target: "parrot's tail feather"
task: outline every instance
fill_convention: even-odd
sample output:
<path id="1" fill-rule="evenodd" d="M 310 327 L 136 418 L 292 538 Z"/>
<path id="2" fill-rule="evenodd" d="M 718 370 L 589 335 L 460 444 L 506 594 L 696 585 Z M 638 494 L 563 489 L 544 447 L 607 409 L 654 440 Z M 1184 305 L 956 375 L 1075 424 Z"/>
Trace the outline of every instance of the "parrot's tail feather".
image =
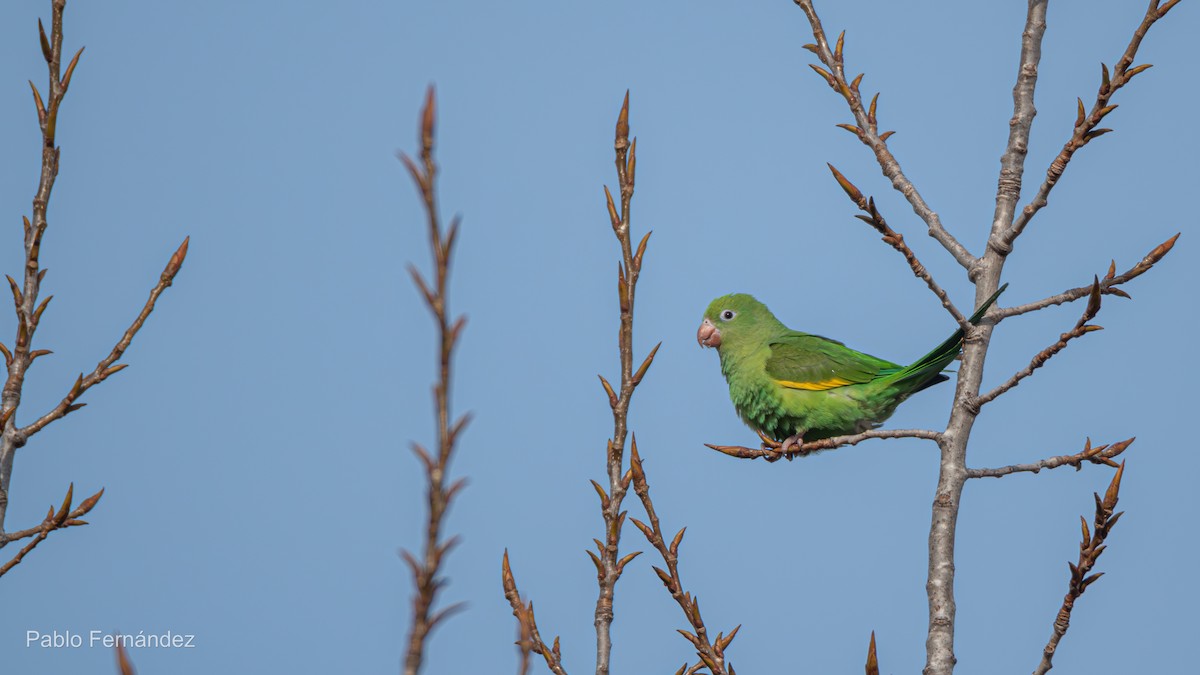
<path id="1" fill-rule="evenodd" d="M 894 384 L 913 386 L 912 393 L 949 379 L 940 372 L 960 354 L 965 333 L 960 327 L 953 335 L 919 360 L 901 370 L 895 375 Z M 989 309 L 1008 286 L 1007 282 L 980 305 L 967 321 L 976 326 Z"/>
<path id="2" fill-rule="evenodd" d="M 979 306 L 973 314 L 969 317 L 968 321 L 976 326 L 989 309 L 1003 292 L 1007 289 L 1009 283 L 1005 283 L 993 294 Z"/>
<path id="3" fill-rule="evenodd" d="M 917 387 L 912 393 L 916 393 L 934 385 L 949 380 L 949 377 L 939 372 L 938 374 Z"/>

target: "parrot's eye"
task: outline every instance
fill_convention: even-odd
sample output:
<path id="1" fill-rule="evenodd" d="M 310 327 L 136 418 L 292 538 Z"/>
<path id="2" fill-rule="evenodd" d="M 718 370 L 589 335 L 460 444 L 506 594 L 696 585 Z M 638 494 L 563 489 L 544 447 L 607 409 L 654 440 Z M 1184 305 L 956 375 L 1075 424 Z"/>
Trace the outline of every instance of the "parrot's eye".
<path id="1" fill-rule="evenodd" d="M 722 321 L 730 321 L 736 316 L 736 312 L 732 310 L 727 309 L 720 313 L 720 317 Z"/>

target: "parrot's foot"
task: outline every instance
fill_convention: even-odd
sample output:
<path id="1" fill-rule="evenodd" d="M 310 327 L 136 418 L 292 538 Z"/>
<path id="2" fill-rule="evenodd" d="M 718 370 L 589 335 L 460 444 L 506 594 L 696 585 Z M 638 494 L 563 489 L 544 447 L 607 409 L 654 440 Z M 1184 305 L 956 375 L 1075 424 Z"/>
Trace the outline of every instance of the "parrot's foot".
<path id="1" fill-rule="evenodd" d="M 779 451 L 790 459 L 793 456 L 788 452 L 794 447 L 798 450 L 804 441 L 803 436 L 803 432 L 800 432 L 791 436 L 784 440 Z"/>
<path id="2" fill-rule="evenodd" d="M 762 446 L 763 456 L 766 461 L 772 463 L 786 457 L 790 461 L 800 454 L 800 447 L 803 443 L 803 435 L 807 430 L 802 430 L 787 438 L 781 443 L 770 438 L 759 431 L 759 435 L 763 442 Z"/>

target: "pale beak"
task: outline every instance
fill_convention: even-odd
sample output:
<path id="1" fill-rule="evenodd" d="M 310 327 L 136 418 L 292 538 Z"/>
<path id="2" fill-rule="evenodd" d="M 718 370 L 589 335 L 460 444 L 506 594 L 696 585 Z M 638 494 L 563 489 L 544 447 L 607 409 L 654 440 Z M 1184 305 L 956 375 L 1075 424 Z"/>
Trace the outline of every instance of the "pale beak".
<path id="1" fill-rule="evenodd" d="M 721 334 L 718 328 L 707 318 L 705 318 L 699 328 L 697 334 L 697 340 L 702 347 L 719 347 L 721 344 Z"/>

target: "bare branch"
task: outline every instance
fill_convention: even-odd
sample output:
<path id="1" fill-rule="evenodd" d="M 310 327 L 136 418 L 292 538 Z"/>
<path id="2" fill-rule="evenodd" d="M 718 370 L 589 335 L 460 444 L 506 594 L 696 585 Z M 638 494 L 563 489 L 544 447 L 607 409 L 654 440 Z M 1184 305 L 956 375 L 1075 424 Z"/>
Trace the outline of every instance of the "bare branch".
<path id="1" fill-rule="evenodd" d="M 526 672 L 528 652 L 532 652 L 543 656 L 549 670 L 556 675 L 567 675 L 561 663 L 561 653 L 558 638 L 554 638 L 553 647 L 548 647 L 540 636 L 535 617 L 532 602 L 526 604 L 520 595 L 509 562 L 508 553 L 505 549 L 502 561 L 502 583 L 506 597 L 509 601 L 519 625 L 521 633 L 521 640 L 518 644 L 523 654 L 521 673 Z"/>
<path id="2" fill-rule="evenodd" d="M 1172 249 L 1181 234 L 1177 233 L 1151 251 L 1140 261 L 1124 273 L 1116 275 L 1114 261 L 1105 277 L 1100 280 L 1101 293 L 1105 295 L 1117 295 L 1123 297 L 1129 297 L 1128 293 L 1117 287 L 1147 272 Z M 1087 296 L 1092 292 L 1092 286 L 1088 285 L 1071 289 L 1035 302 L 1007 308 L 998 308 L 991 313 L 996 323 L 1010 317 L 1039 310 L 1048 307 L 1074 301 Z"/>
<path id="3" fill-rule="evenodd" d="M 1011 465 L 997 468 L 980 468 L 967 470 L 967 478 L 998 478 L 1015 473 L 1023 472 L 1038 473 L 1044 469 L 1052 469 L 1064 466 L 1073 466 L 1077 471 L 1081 469 L 1084 462 L 1088 462 L 1116 467 L 1119 465 L 1113 459 L 1125 451 L 1136 438 L 1130 438 L 1120 442 L 1092 447 L 1089 437 L 1082 452 L 1071 455 L 1055 456 L 1032 463 Z"/>
<path id="4" fill-rule="evenodd" d="M 1119 280 L 1112 269 L 1103 281 L 1042 302 L 994 313 L 992 321 L 978 327 L 965 343 L 953 409 L 945 433 L 928 432 L 941 449 L 938 483 L 934 497 L 929 534 L 929 569 L 927 585 L 929 605 L 926 675 L 951 675 L 957 660 L 954 654 L 956 608 L 954 594 L 955 567 L 954 560 L 955 537 L 963 487 L 968 477 L 978 477 L 1086 461 L 1106 463 L 1125 448 L 1119 443 L 1096 450 L 1089 447 L 1078 457 L 1053 458 L 1033 465 L 968 473 L 967 446 L 979 408 L 983 366 L 996 320 L 1090 295 L 1092 302 L 1078 328 L 1033 360 L 1030 369 L 982 400 L 994 399 L 1064 347 L 1066 342 L 1094 328 L 1086 325 L 1098 309 L 1103 294 L 1126 295 L 1117 286 L 1135 275 Z M 908 182 L 886 148 L 887 133 L 877 133 L 878 96 L 865 106 L 859 91 L 861 75 L 850 81 L 843 68 L 844 34 L 832 50 L 810 0 L 794 0 L 803 9 L 812 26 L 815 44 L 805 45 L 822 63 L 812 69 L 846 100 L 853 115 L 853 123 L 838 125 L 872 148 L 881 167 L 930 228 L 930 232 L 968 272 L 968 277 L 975 282 L 977 303 L 1000 289 L 1004 262 L 1020 229 L 1041 205 L 1036 198 L 1018 220 L 1017 209 L 1031 125 L 1035 114 L 1034 97 L 1044 33 L 1047 0 L 1029 0 L 1017 79 L 1013 93 L 1014 111 L 998 184 L 996 209 L 987 248 L 980 260 L 974 258 L 946 232 Z M 1118 86 L 1113 84 L 1118 72 L 1126 81 L 1149 66 L 1133 66 L 1133 52 L 1152 20 L 1146 20 L 1136 34 L 1132 48 L 1114 69 L 1111 79 L 1106 68 L 1100 94 L 1107 98 Z M 1099 97 L 1091 115 L 1082 110 L 1075 127 L 1080 146 L 1106 132 L 1096 125 L 1115 108 Z M 766 439 L 761 450 L 732 446 L 709 446 L 736 456 L 778 458 L 779 450 Z M 1149 10 L 1156 18 L 1166 14 L 1174 2 L 1161 5 L 1155 0 Z M 1047 174 L 1051 186 L 1066 163 L 1061 156 Z M 848 181 L 838 180 L 857 203 L 866 201 Z M 1157 258 L 1143 263 L 1138 275 L 1170 249 L 1170 242 L 1157 249 Z M 847 439 L 827 439 L 830 444 Z M 871 213 L 872 226 L 879 226 Z"/>
<path id="5" fill-rule="evenodd" d="M 518 619 L 518 639 L 516 643 L 519 655 L 518 668 L 518 675 L 528 675 L 531 664 L 531 658 L 533 646 L 532 630 L 528 621 L 521 620 L 524 605 L 517 594 L 518 606 L 514 606 L 514 614 Z"/>
<path id="6" fill-rule="evenodd" d="M 30 552 L 48 536 L 50 529 L 40 529 L 35 537 L 18 552 L 16 556 L 0 567 L 0 576 L 2 576 L 22 561 L 26 555 Z"/>
<path id="7" fill-rule="evenodd" d="M 57 406 L 30 424 L 20 429 L 17 433 L 22 440 L 26 440 L 49 424 L 82 406 L 73 402 L 84 392 L 125 368 L 126 364 L 113 365 L 126 351 L 154 308 L 159 296 L 171 285 L 187 255 L 190 237 L 187 237 L 172 255 L 140 312 L 107 356 L 99 362 L 91 373 L 81 377 Z"/>
<path id="8" fill-rule="evenodd" d="M 903 235 L 892 230 L 876 207 L 873 197 L 867 198 L 842 174 L 831 164 L 826 163 L 834 177 L 850 199 L 867 215 L 855 216 L 870 225 L 882 235 L 882 240 L 904 256 L 915 276 L 925 281 L 926 285 L 939 299 L 944 307 L 964 330 L 970 330 L 970 325 L 967 319 L 957 308 L 950 299 L 947 293 L 936 281 L 904 241 Z"/>
<path id="9" fill-rule="evenodd" d="M 996 205 L 987 247 L 1002 258 L 1011 251 L 1011 241 L 1005 242 L 1000 235 L 1012 224 L 1022 187 L 1024 164 L 1028 149 L 1028 141 L 1033 120 L 1036 114 L 1034 100 L 1042 42 L 1046 28 L 1047 0 L 1030 0 L 1022 40 L 1017 80 L 1013 90 L 1013 115 L 1009 124 L 1009 137 L 1001 161 L 1001 169 L 998 181 Z"/>
<path id="10" fill-rule="evenodd" d="M 954 595 L 956 528 L 966 476 L 966 460 L 970 434 L 980 409 L 971 403 L 979 394 L 983 373 L 983 364 L 991 341 L 993 325 L 984 324 L 965 341 L 954 401 L 945 434 L 938 441 L 941 452 L 938 480 L 932 504 L 928 544 L 929 556 L 927 580 L 928 618 L 924 675 L 952 675 L 957 659 L 953 650 L 957 607 Z M 1002 169 L 989 245 L 976 266 L 967 272 L 976 285 L 976 300 L 980 301 L 996 292 L 1000 285 L 1005 258 L 993 243 L 996 232 L 1010 222 L 1017 198 L 1030 126 L 1034 115 L 1033 98 L 1045 26 L 1045 0 L 1030 0 L 1023 32 L 1017 80 L 1013 90 L 1014 112 L 1008 143 L 1002 159 Z"/>
<path id="11" fill-rule="evenodd" d="M 1173 7 L 1174 3 L 1170 2 L 1160 7 L 1157 0 L 1152 0 L 1147 10 L 1124 52 L 1114 66 L 1110 78 L 1107 66 L 1101 64 L 1102 76 L 1096 97 L 1090 111 L 1084 114 L 1083 100 L 1079 101 L 1080 114 L 1076 120 L 1072 135 L 1047 170 L 1045 178 L 1034 198 L 1025 206 L 1009 228 L 1002 230 L 993 229 L 994 248 L 1004 254 L 1011 250 L 1012 243 L 1020 235 L 1031 220 L 1048 202 L 1048 196 L 1061 177 L 1075 152 L 1097 137 L 1112 130 L 1096 128 L 1102 119 L 1117 107 L 1109 103 L 1113 95 L 1139 73 L 1147 69 L 1149 65 L 1132 67 L 1141 43 L 1151 26 Z"/>
<path id="12" fill-rule="evenodd" d="M 51 0 L 52 15 L 49 36 L 39 19 L 39 35 L 42 53 L 47 65 L 48 83 L 42 92 L 31 82 L 42 140 L 39 183 L 32 201 L 32 216 L 24 218 L 24 263 L 20 283 L 9 276 L 16 318 L 16 335 L 11 349 L 0 344 L 7 373 L 0 396 L 0 546 L 5 541 L 4 528 L 15 453 L 28 441 L 29 437 L 50 423 L 83 406 L 73 401 L 84 391 L 125 367 L 114 363 L 128 347 L 150 313 L 158 297 L 178 272 L 187 249 L 187 239 L 172 257 L 141 312 L 108 356 L 86 378 L 81 374 L 65 400 L 33 423 L 23 428 L 17 426 L 15 414 L 20 405 L 27 371 L 36 358 L 50 354 L 50 350 L 33 348 L 35 333 L 52 297 L 38 298 L 46 272 L 40 265 L 41 244 L 48 225 L 47 214 L 51 195 L 59 171 L 60 149 L 56 144 L 56 132 L 61 106 L 83 51 L 79 49 L 62 73 L 62 52 L 64 43 L 63 20 L 66 0 Z"/>
<path id="13" fill-rule="evenodd" d="M 42 98 L 35 85 L 31 82 L 38 121 L 42 134 L 42 154 L 39 184 L 33 200 L 33 220 L 25 219 L 24 238 L 25 263 L 22 288 L 9 278 L 16 304 L 17 332 L 11 356 L 5 349 L 7 375 L 0 400 L 0 412 L 6 416 L 0 439 L 0 534 L 3 530 L 15 450 L 25 443 L 17 431 L 14 414 L 20 403 L 25 374 L 32 361 L 29 355 L 36 324 L 31 320 L 42 279 L 39 267 L 41 238 L 47 226 L 46 214 L 50 196 L 58 171 L 59 150 L 54 143 L 58 112 L 65 92 L 60 79 L 63 32 L 62 23 L 65 0 L 55 0 L 52 4 L 51 36 L 47 42 L 44 29 L 39 25 L 43 53 L 48 67 L 49 80 L 46 99 Z"/>
<path id="14" fill-rule="evenodd" d="M 1005 382 L 975 400 L 974 405 L 978 407 L 990 402 L 1019 384 L 1024 379 L 1041 367 L 1051 358 L 1067 347 L 1069 342 L 1091 332 L 1102 330 L 1102 326 L 1092 325 L 1086 323 L 1094 318 L 1101 306 L 1101 288 L 1099 279 L 1095 278 L 1089 293 L 1089 302 L 1080 318 L 1071 330 L 1060 335 L 1058 340 L 1034 356 L 1029 365 L 1016 373 Z"/>
<path id="15" fill-rule="evenodd" d="M 73 484 L 71 484 L 57 513 L 52 506 L 42 523 L 36 527 L 0 536 L 0 548 L 12 542 L 33 537 L 14 557 L 0 567 L 0 576 L 4 575 L 23 560 L 25 556 L 46 539 L 52 531 L 71 527 L 87 525 L 87 521 L 78 520 L 93 509 L 104 493 L 103 489 L 81 502 L 78 507 L 72 509 L 73 493 Z"/>
<path id="16" fill-rule="evenodd" d="M 878 133 L 876 116 L 877 102 L 873 98 L 869 112 L 863 105 L 859 89 L 861 75 L 850 81 L 846 79 L 842 46 L 844 35 L 840 37 L 834 50 L 830 49 L 825 32 L 811 0 L 794 0 L 808 18 L 816 44 L 805 47 L 814 52 L 828 70 L 812 66 L 831 88 L 845 99 L 856 121 L 857 126 L 845 125 L 866 145 L 873 151 L 884 175 L 909 202 L 915 213 L 928 225 L 928 234 L 935 239 L 971 274 L 978 262 L 963 245 L 946 230 L 939 217 L 925 202 L 916 188 L 905 176 L 898 162 L 887 147 L 886 140 L 893 132 Z"/>
<path id="17" fill-rule="evenodd" d="M 631 202 L 635 187 L 636 163 L 636 139 L 629 139 L 629 95 L 626 91 L 615 128 L 614 145 L 620 207 L 619 212 L 610 191 L 605 187 L 606 205 L 612 227 L 621 249 L 621 261 L 618 267 L 618 301 L 620 318 L 618 344 L 621 373 L 619 389 L 615 392 L 605 379 L 601 379 L 609 398 L 613 419 L 613 435 L 606 445 L 606 465 L 608 480 L 608 500 L 601 503 L 605 527 L 603 545 L 598 541 L 599 556 L 592 555 L 596 563 L 599 592 L 595 608 L 594 622 L 597 638 L 596 675 L 608 675 L 612 645 L 610 631 L 613 619 L 615 586 L 630 557 L 620 558 L 619 543 L 624 517 L 621 507 L 631 479 L 624 467 L 624 452 L 628 429 L 628 411 L 633 394 L 652 363 L 658 347 L 652 350 L 635 370 L 633 347 L 633 327 L 635 292 L 649 235 L 648 231 L 635 248 L 631 231 Z"/>
<path id="18" fill-rule="evenodd" d="M 728 636 L 719 633 L 715 641 L 710 640 L 700 610 L 697 597 L 685 592 L 678 569 L 678 551 L 686 528 L 680 530 L 668 546 L 649 492 L 649 487 L 638 451 L 635 437 L 632 442 L 631 455 L 631 466 L 634 489 L 647 513 L 649 525 L 632 518 L 633 522 L 662 557 L 666 569 L 654 568 L 660 579 L 680 607 L 695 632 L 679 631 L 696 648 L 698 659 L 715 675 L 725 675 L 732 672 L 732 666 L 727 667 L 724 653 L 740 629 L 740 625 L 732 630 Z"/>
<path id="19" fill-rule="evenodd" d="M 1123 461 L 1112 479 L 1103 499 L 1094 493 L 1095 502 L 1094 535 L 1089 529 L 1085 519 L 1081 518 L 1082 539 L 1077 563 L 1068 563 L 1071 573 L 1068 591 L 1054 622 L 1052 635 L 1044 649 L 1042 658 L 1033 675 L 1043 675 L 1052 668 L 1052 661 L 1059 642 L 1068 630 L 1071 613 L 1076 601 L 1092 583 L 1098 580 L 1104 573 L 1089 574 L 1105 548 L 1105 541 L 1122 514 L 1113 512 L 1118 501 L 1119 490 L 1124 468 Z"/>
<path id="20" fill-rule="evenodd" d="M 942 458 L 929 537 L 930 561 L 927 585 L 929 600 L 929 623 L 925 675 L 951 675 L 955 666 L 954 641 L 956 607 L 954 595 L 955 564 L 954 559 L 955 534 L 963 487 L 968 475 L 966 467 L 967 445 L 972 427 L 979 412 L 978 398 L 982 379 L 982 366 L 991 338 L 991 325 L 984 325 L 965 346 L 951 418 L 941 444 Z M 980 262 L 976 293 L 978 298 L 986 297 L 999 286 L 1005 260 L 1014 240 L 1064 168 L 1072 148 L 1053 163 L 1039 195 L 1018 219 L 1012 211 L 1019 196 L 1022 164 L 1034 112 L 1033 96 L 1044 28 L 1046 0 L 1030 0 L 1022 44 L 1021 62 L 1014 94 L 1014 115 L 1009 142 L 1003 162 L 996 211 L 987 249 Z M 1077 121 L 1076 132 L 1083 143 L 1105 131 L 1093 128 L 1101 118 L 1113 110 L 1103 98 L 1090 116 L 1085 113 Z M 1128 68 L 1132 61 L 1132 55 L 1117 68 L 1128 79 L 1144 68 Z M 1102 82 L 1101 96 L 1108 97 L 1112 90 L 1112 82 Z M 1090 293 L 1092 288 L 1086 288 L 1076 297 L 1060 299 L 1056 302 L 1069 301 Z M 1152 5 L 1152 12 L 1159 13 L 1157 0 Z M 1012 314 L 1032 310 L 1023 308 Z"/>
<path id="21" fill-rule="evenodd" d="M 803 443 L 787 453 L 781 453 L 782 444 L 761 434 L 762 447 L 755 449 L 742 446 L 731 446 L 704 444 L 709 448 L 733 457 L 745 459 L 765 458 L 770 463 L 782 458 L 790 460 L 796 457 L 803 457 L 820 451 L 855 445 L 869 439 L 919 438 L 928 440 L 939 441 L 942 436 L 940 432 L 918 429 L 875 429 L 857 434 L 835 437 Z"/>
<path id="22" fill-rule="evenodd" d="M 469 415 L 453 420 L 450 409 L 451 370 L 453 354 L 466 317 L 451 318 L 448 312 L 448 275 L 458 223 L 454 221 L 444 232 L 438 217 L 436 186 L 436 166 L 433 155 L 436 108 L 433 86 L 427 90 L 419 131 L 421 166 L 401 155 L 421 194 L 426 212 L 435 279 L 432 290 L 413 269 L 413 276 L 435 321 L 439 339 L 437 354 L 439 367 L 438 379 L 434 386 L 434 409 L 438 432 L 437 452 L 435 456 L 416 444 L 414 448 L 426 471 L 428 514 L 421 561 L 405 550 L 401 554 L 412 571 L 416 593 L 413 600 L 413 616 L 405 662 L 405 675 L 417 675 L 423 663 L 427 636 L 438 624 L 464 605 L 457 603 L 437 611 L 433 609 L 437 595 L 447 582 L 439 576 L 444 557 L 458 542 L 457 536 L 443 541 L 442 530 L 446 513 L 454 497 L 466 483 L 462 478 L 450 483 L 447 474 L 458 436 L 469 419 Z"/>

